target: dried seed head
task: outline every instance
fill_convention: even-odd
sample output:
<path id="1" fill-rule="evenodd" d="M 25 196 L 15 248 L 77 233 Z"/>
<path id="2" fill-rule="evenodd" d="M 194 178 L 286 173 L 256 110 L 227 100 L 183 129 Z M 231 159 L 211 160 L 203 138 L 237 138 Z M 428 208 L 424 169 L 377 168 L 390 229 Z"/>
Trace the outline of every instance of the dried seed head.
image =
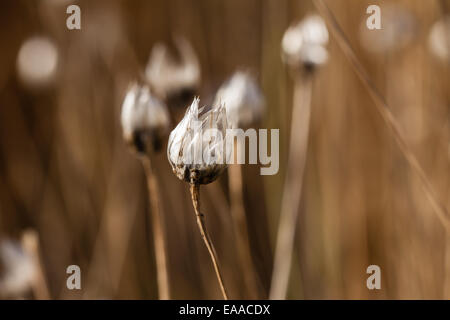
<path id="1" fill-rule="evenodd" d="M 326 48 L 329 38 L 328 31 L 325 23 L 321 17 L 317 15 L 312 15 L 307 17 L 295 25 L 288 28 L 285 33 L 282 40 L 282 56 L 285 63 L 296 68 L 302 66 L 308 68 L 313 68 L 317 66 L 322 65 L 328 60 L 328 53 Z"/>
<path id="2" fill-rule="evenodd" d="M 432 52 L 439 58 L 443 60 L 450 60 L 450 16 L 446 16 L 434 24 L 429 35 L 429 45 Z"/>
<path id="3" fill-rule="evenodd" d="M 195 98 L 193 102 L 186 112 L 185 116 L 169 136 L 168 149 L 168 159 L 176 176 L 180 179 L 188 182 L 192 184 L 207 184 L 217 179 L 218 177 L 227 166 L 227 160 L 230 156 L 231 148 L 228 144 L 226 137 L 226 131 L 229 127 L 226 112 L 224 105 L 216 105 L 209 108 L 205 107 L 199 108 L 199 99 Z"/>
<path id="4" fill-rule="evenodd" d="M 2 240 L 0 243 L 0 263 L 1 267 L 0 280 L 0 297 L 15 298 L 21 297 L 30 290 L 36 274 L 36 269 L 32 259 L 24 250 L 20 243 L 12 240 Z"/>
<path id="5" fill-rule="evenodd" d="M 123 135 L 126 142 L 133 146 L 139 152 L 145 152 L 147 143 L 151 143 L 156 152 L 162 147 L 162 140 L 168 132 L 170 123 L 169 116 L 166 106 L 152 94 L 147 86 L 141 86 L 137 84 L 133 84 L 128 91 L 126 95 L 122 106 L 121 121 L 123 131 Z"/>
<path id="6" fill-rule="evenodd" d="M 404 8 L 398 5 L 386 5 L 381 8 L 382 15 L 381 22 L 381 29 L 377 30 L 369 30 L 367 27 L 367 23 L 366 16 L 361 22 L 359 35 L 361 43 L 364 48 L 369 51 L 377 54 L 396 51 L 404 48 L 417 36 L 418 24 L 417 20 L 411 12 Z"/>
<path id="7" fill-rule="evenodd" d="M 254 79 L 247 73 L 240 71 L 238 71 L 226 82 L 220 87 L 216 95 L 214 104 L 217 105 L 224 103 L 226 109 L 228 121 L 233 128 L 243 127 L 247 127 L 258 121 L 261 118 L 264 111 L 264 98 L 258 85 Z"/>
<path id="8" fill-rule="evenodd" d="M 53 42 L 53 41 L 46 37 L 37 36 L 28 39 L 22 44 L 17 57 L 17 70 L 19 77 L 24 84 L 31 87 L 41 87 L 49 85 L 53 82 L 57 71 L 59 56 L 57 48 Z"/>
<path id="9" fill-rule="evenodd" d="M 153 48 L 145 71 L 146 77 L 150 85 L 156 94 L 167 101 L 170 107 L 173 100 L 178 106 L 181 102 L 184 107 L 188 101 L 191 101 L 199 86 L 201 75 L 199 62 L 194 50 L 188 41 L 183 38 L 175 38 L 175 43 L 178 54 L 178 60 L 170 52 L 166 45 L 158 43 Z"/>

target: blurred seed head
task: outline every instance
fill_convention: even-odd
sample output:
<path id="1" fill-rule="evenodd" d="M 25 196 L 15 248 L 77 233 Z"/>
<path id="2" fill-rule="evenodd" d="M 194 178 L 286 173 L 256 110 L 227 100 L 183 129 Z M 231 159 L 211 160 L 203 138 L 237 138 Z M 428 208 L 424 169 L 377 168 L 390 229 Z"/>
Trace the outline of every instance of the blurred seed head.
<path id="1" fill-rule="evenodd" d="M 36 36 L 26 40 L 22 45 L 17 56 L 16 67 L 20 80 L 26 85 L 32 87 L 42 87 L 51 84 L 54 80 L 58 65 L 59 56 L 57 48 L 53 42 L 49 38 L 41 36 Z"/>
<path id="2" fill-rule="evenodd" d="M 439 58 L 443 60 L 450 60 L 450 16 L 446 16 L 438 21 L 433 25 L 429 35 L 429 46 L 433 54 L 435 54 Z"/>
<path id="3" fill-rule="evenodd" d="M 359 35 L 362 46 L 367 50 L 374 53 L 384 53 L 390 51 L 395 51 L 403 49 L 412 42 L 412 40 L 416 37 L 418 29 L 418 22 L 415 16 L 409 11 L 403 7 L 396 5 L 388 5 L 381 7 L 381 30 L 368 30 L 366 23 L 367 15 L 361 22 Z"/>
<path id="4" fill-rule="evenodd" d="M 25 251 L 19 242 L 6 239 L 0 241 L 0 297 L 9 298 L 20 298 L 30 290 L 37 272 L 32 258 Z"/>
<path id="5" fill-rule="evenodd" d="M 238 71 L 233 74 L 234 75 L 221 86 L 216 94 L 214 105 L 220 105 L 222 102 L 225 106 L 227 115 L 227 120 L 232 128 L 239 128 L 247 127 L 258 121 L 261 118 L 264 111 L 265 103 L 261 90 L 255 80 L 249 73 Z"/>
<path id="6" fill-rule="evenodd" d="M 155 151 L 159 151 L 163 143 L 163 139 L 168 132 L 170 124 L 169 114 L 165 105 L 159 99 L 152 95 L 148 87 L 134 83 L 130 87 L 126 94 L 122 107 L 121 122 L 125 141 L 135 148 L 137 152 L 142 153 L 146 152 L 147 143 L 151 143 Z"/>
<path id="7" fill-rule="evenodd" d="M 294 68 L 303 67 L 310 69 L 325 64 L 328 59 L 328 53 L 326 47 L 328 43 L 329 37 L 328 31 L 325 23 L 321 17 L 317 15 L 308 16 L 298 23 L 288 28 L 285 33 L 282 40 L 282 57 L 285 63 Z"/>
<path id="8" fill-rule="evenodd" d="M 177 50 L 177 56 L 170 53 L 169 49 L 166 45 L 159 43 L 154 46 L 148 61 L 145 72 L 148 82 L 156 94 L 166 100 L 169 106 L 184 106 L 192 100 L 200 84 L 201 74 L 199 62 L 194 50 L 188 41 L 182 37 L 177 37 L 174 42 Z"/>
<path id="9" fill-rule="evenodd" d="M 193 184 L 207 184 L 217 179 L 218 177 L 227 166 L 227 160 L 230 155 L 231 147 L 227 145 L 226 132 L 229 127 L 225 108 L 223 104 L 210 107 L 205 107 L 199 108 L 199 99 L 195 98 L 191 105 L 186 112 L 185 116 L 169 136 L 168 149 L 168 159 L 176 176 L 180 179 Z M 207 134 L 208 131 L 213 134 Z"/>

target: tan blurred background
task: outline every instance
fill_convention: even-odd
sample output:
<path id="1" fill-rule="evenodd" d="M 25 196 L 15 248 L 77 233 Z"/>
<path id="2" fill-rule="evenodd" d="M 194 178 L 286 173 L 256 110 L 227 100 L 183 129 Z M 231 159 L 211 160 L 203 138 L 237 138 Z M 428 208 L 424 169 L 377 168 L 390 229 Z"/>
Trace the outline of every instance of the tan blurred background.
<path id="1" fill-rule="evenodd" d="M 5 0 L 0 5 L 0 237 L 19 239 L 24 230 L 34 229 L 38 233 L 42 267 L 51 298 L 157 299 L 155 266 L 145 178 L 142 167 L 123 142 L 120 124 L 120 109 L 128 84 L 143 72 L 152 47 L 157 42 L 170 42 L 173 35 L 181 35 L 190 41 L 198 56 L 202 67 L 201 98 L 208 102 L 222 82 L 238 68 L 249 69 L 259 80 L 268 104 L 261 128 L 280 128 L 280 172 L 274 176 L 260 176 L 258 166 L 244 166 L 245 201 L 253 255 L 263 298 L 268 295 L 285 170 L 291 113 L 292 82 L 280 56 L 280 42 L 286 27 L 316 9 L 310 0 L 137 0 L 53 1 Z M 450 298 L 450 248 L 450 237 L 436 216 L 365 89 L 331 35 L 328 62 L 318 73 L 313 86 L 311 127 L 303 191 L 288 298 L 437 299 Z M 327 0 L 328 4 L 342 26 L 359 58 L 388 102 L 440 200 L 449 208 L 450 72 L 448 63 L 435 57 L 429 50 L 428 37 L 432 24 L 446 15 L 450 1 L 424 0 L 385 1 L 363 0 Z M 164 149 L 155 162 L 160 179 L 166 231 L 172 297 L 178 299 L 221 298 L 210 260 L 198 232 L 187 186 L 173 175 Z M 236 243 L 231 229 L 227 180 L 225 174 L 216 182 L 202 189 L 202 204 L 232 298 L 246 298 L 236 254 Z M 366 8 L 373 3 L 383 7 L 388 3 L 396 3 L 416 17 L 416 26 L 407 45 L 395 51 L 372 52 L 364 48 L 359 27 L 367 20 Z M 19 49 L 28 38 L 35 35 L 47 36 L 55 43 L 59 54 L 56 76 L 49 85 L 33 87 L 20 80 L 16 66 Z M 380 265 L 382 274 L 382 290 L 369 291 L 366 286 L 366 267 L 372 264 Z M 66 289 L 66 266 L 79 264 L 82 274 L 82 291 Z M 66 29 L 66 6 L 77 3 L 81 9 L 81 30 Z"/>

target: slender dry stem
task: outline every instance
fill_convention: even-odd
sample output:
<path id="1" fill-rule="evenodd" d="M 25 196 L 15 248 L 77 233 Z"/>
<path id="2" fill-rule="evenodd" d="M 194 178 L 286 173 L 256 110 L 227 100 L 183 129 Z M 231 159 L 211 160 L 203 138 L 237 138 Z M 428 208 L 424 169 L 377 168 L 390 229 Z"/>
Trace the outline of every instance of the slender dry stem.
<path id="1" fill-rule="evenodd" d="M 147 184 L 148 188 L 153 232 L 155 257 L 156 262 L 157 278 L 159 298 L 163 300 L 170 299 L 170 290 L 167 266 L 166 248 L 165 241 L 162 209 L 160 205 L 160 196 L 157 178 L 152 169 L 152 167 L 150 155 L 146 155 L 141 158 L 147 180 Z"/>
<path id="2" fill-rule="evenodd" d="M 25 250 L 31 257 L 34 264 L 36 268 L 36 275 L 34 280 L 32 284 L 32 289 L 36 300 L 50 300 L 50 295 L 45 274 L 43 268 L 40 252 L 39 239 L 38 234 L 34 231 L 29 230 L 24 232 L 22 236 L 22 244 Z"/>
<path id="3" fill-rule="evenodd" d="M 237 241 L 237 249 L 245 282 L 250 298 L 255 299 L 259 298 L 257 280 L 252 255 L 249 235 L 243 196 L 242 168 L 240 164 L 231 164 L 228 168 L 229 189 L 230 195 L 230 205 L 233 227 Z M 236 155 L 236 143 L 234 146 Z"/>
<path id="4" fill-rule="evenodd" d="M 200 192 L 198 184 L 191 184 L 190 189 L 192 200 L 197 222 L 200 232 L 202 238 L 207 248 L 211 258 L 218 281 L 224 299 L 228 300 L 227 292 L 224 285 L 222 276 L 216 253 L 208 232 L 206 226 L 204 219 L 204 215 L 200 211 Z"/>
<path id="5" fill-rule="evenodd" d="M 302 189 L 302 184 L 304 172 L 308 142 L 311 107 L 311 96 L 313 71 L 308 71 L 301 77 L 297 74 L 295 78 L 294 88 L 293 105 L 288 163 L 282 199 L 280 219 L 278 229 L 270 293 L 269 299 L 285 299 L 287 292 L 292 260 L 296 228 Z"/>
<path id="6" fill-rule="evenodd" d="M 432 186 L 423 169 L 403 136 L 400 125 L 394 117 L 386 100 L 382 94 L 378 90 L 365 69 L 360 62 L 346 37 L 344 32 L 337 21 L 334 15 L 323 0 L 313 0 L 318 10 L 329 24 L 331 32 L 335 37 L 338 44 L 352 65 L 354 70 L 364 85 L 375 102 L 377 110 L 392 134 L 401 151 L 410 167 L 412 172 L 417 176 L 421 184 L 421 186 L 435 213 L 445 228 L 450 231 L 450 219 L 446 208 L 437 198 L 433 190 Z"/>

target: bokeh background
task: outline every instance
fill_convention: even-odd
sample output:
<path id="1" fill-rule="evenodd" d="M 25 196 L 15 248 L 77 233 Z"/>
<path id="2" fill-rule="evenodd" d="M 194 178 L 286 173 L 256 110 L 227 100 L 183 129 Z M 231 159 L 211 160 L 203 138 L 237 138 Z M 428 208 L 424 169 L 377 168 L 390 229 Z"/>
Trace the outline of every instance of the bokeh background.
<path id="1" fill-rule="evenodd" d="M 218 87 L 238 68 L 250 70 L 258 79 L 266 100 L 266 109 L 261 128 L 280 128 L 280 172 L 273 176 L 259 176 L 259 165 L 243 166 L 245 203 L 253 257 L 262 297 L 268 296 L 288 149 L 292 102 L 292 80 L 281 59 L 280 42 L 287 27 L 316 9 L 310 0 L 98 0 L 92 1 L 32 0 L 4 0 L 0 6 L 0 238 L 20 240 L 31 229 L 37 236 L 37 251 L 43 276 L 39 283 L 48 288 L 48 297 L 55 299 L 154 299 L 158 296 L 146 180 L 141 164 L 123 141 L 120 120 L 121 105 L 129 83 L 141 76 L 153 46 L 159 41 L 171 45 L 174 36 L 181 35 L 190 41 L 200 60 L 202 79 L 199 93 L 202 101 L 210 101 Z M 450 299 L 450 236 L 437 218 L 371 99 L 331 35 L 328 62 L 316 75 L 313 88 L 311 126 L 303 191 L 288 295 L 288 299 Z M 429 49 L 429 33 L 434 23 L 449 13 L 450 2 L 434 0 L 373 1 L 359 0 L 327 0 L 328 4 L 342 26 L 360 60 L 388 102 L 406 137 L 440 200 L 449 207 L 450 174 L 449 159 L 450 72 L 448 60 L 437 58 Z M 153 159 L 160 183 L 166 233 L 171 296 L 176 299 L 204 299 L 221 297 L 209 257 L 199 235 L 187 186 L 173 175 L 164 150 Z M 229 194 L 226 175 L 202 189 L 202 204 L 232 298 L 247 298 L 238 260 L 229 211 Z M 18 54 L 22 45 L 32 36 L 45 36 L 54 43 L 58 54 L 57 72 L 48 83 L 30 85 L 19 76 L 17 68 Z M 412 24 L 395 16 L 390 20 L 401 24 L 395 42 L 403 45 L 377 50 L 387 41 L 360 27 L 367 20 L 366 7 L 378 3 L 382 12 L 390 4 L 396 4 L 414 18 Z M 382 289 L 369 291 L 366 286 L 366 267 L 372 264 L 380 265 L 382 273 Z M 66 267 L 73 264 L 81 266 L 82 290 L 66 289 Z M 71 3 L 81 7 L 81 30 L 68 31 L 66 8 Z M 36 290 L 31 290 L 23 297 L 37 298 Z M 37 51 L 34 64 L 43 63 Z"/>

